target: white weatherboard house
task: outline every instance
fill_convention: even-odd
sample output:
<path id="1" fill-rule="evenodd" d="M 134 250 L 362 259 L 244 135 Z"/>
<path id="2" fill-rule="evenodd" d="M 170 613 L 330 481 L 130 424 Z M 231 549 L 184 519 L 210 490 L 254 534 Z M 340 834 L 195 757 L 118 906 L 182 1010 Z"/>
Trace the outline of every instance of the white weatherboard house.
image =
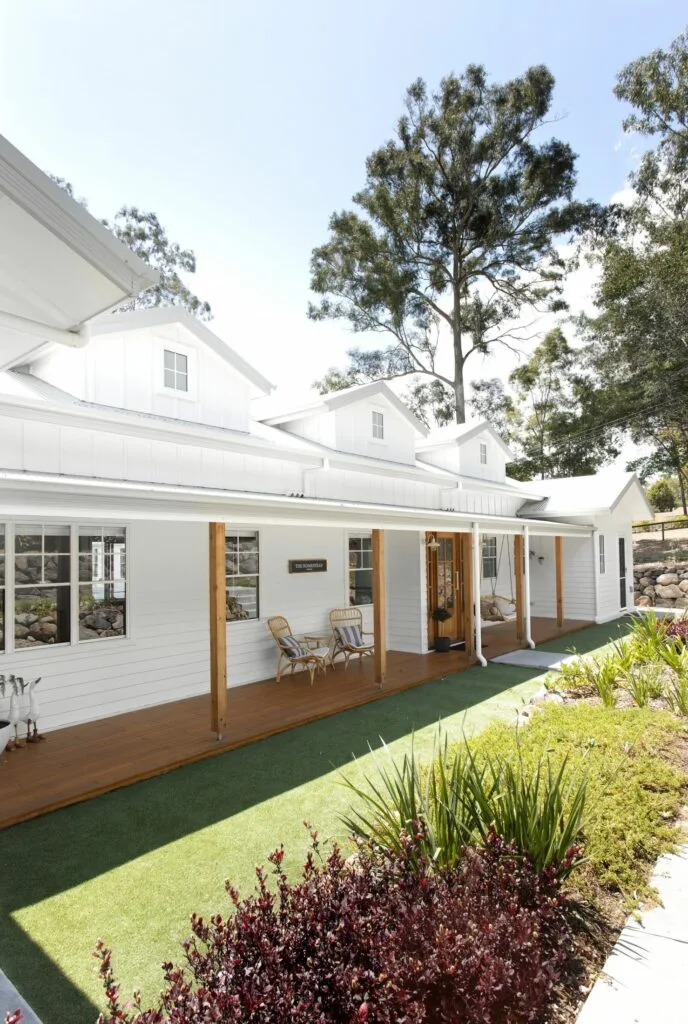
<path id="1" fill-rule="evenodd" d="M 273 391 L 267 379 L 206 326 L 174 308 L 109 312 L 154 283 L 156 275 L 4 140 L 0 140 L 0 603 L 0 673 L 42 678 L 42 728 L 54 729 L 212 692 L 214 728 L 221 731 L 229 688 L 273 677 L 278 655 L 266 623 L 271 615 L 285 615 L 296 633 L 325 633 L 330 609 L 357 605 L 376 640 L 375 673 L 384 681 L 387 650 L 436 658 L 438 675 L 444 671 L 443 655 L 430 654 L 438 627 L 431 612 L 446 608 L 442 632 L 480 662 L 489 652 L 490 619 L 499 614 L 515 615 L 515 647 L 537 641 L 533 622 L 605 622 L 627 611 L 632 592 L 631 521 L 649 513 L 636 476 L 615 474 L 521 485 L 506 477 L 509 450 L 487 422 L 429 432 L 384 383 L 367 384 L 302 404 L 286 396 L 258 415 L 255 400 Z"/>

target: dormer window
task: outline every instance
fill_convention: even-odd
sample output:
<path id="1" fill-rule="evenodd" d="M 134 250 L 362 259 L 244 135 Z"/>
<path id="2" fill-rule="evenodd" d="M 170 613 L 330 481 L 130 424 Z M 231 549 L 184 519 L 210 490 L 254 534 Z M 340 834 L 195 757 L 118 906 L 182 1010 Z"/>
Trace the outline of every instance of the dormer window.
<path id="1" fill-rule="evenodd" d="M 164 386 L 169 389 L 188 392 L 188 357 L 184 354 L 170 350 L 164 349 Z"/>
<path id="2" fill-rule="evenodd" d="M 383 413 L 376 411 L 372 411 L 372 438 L 378 440 L 384 440 L 384 417 Z"/>
<path id="3" fill-rule="evenodd" d="M 487 443 L 480 443 L 480 465 L 487 465 Z"/>

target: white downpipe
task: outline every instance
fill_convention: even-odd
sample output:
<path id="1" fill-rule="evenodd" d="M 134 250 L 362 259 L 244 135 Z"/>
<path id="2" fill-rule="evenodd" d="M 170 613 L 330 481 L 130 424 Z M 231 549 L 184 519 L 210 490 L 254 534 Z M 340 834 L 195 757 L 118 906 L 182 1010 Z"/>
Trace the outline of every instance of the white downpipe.
<path id="1" fill-rule="evenodd" d="M 481 600 L 481 575 L 480 552 L 480 539 L 479 524 L 475 521 L 472 525 L 473 543 L 473 589 L 474 611 L 475 645 L 475 656 L 482 667 L 487 667 L 487 662 L 482 652 Z"/>
<path id="2" fill-rule="evenodd" d="M 534 649 L 535 645 L 531 633 L 531 612 L 530 589 L 530 559 L 529 536 L 529 527 L 525 525 L 523 529 L 524 545 L 524 617 L 525 637 L 526 643 L 529 648 Z"/>

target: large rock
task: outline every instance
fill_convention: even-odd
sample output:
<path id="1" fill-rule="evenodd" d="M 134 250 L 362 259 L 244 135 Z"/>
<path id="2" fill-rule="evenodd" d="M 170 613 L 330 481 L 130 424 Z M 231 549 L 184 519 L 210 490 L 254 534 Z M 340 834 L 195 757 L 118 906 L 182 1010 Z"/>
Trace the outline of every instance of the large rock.
<path id="1" fill-rule="evenodd" d="M 29 627 L 38 621 L 38 617 L 34 614 L 29 612 L 24 612 L 16 615 L 15 618 L 15 622 L 23 626 Z"/>
<path id="2" fill-rule="evenodd" d="M 55 639 L 58 628 L 55 623 L 42 621 L 33 625 L 30 629 L 30 636 L 35 639 L 44 642 L 49 642 Z"/>
<path id="3" fill-rule="evenodd" d="M 656 592 L 655 587 L 649 586 L 642 591 L 644 595 L 654 599 Z"/>
<path id="4" fill-rule="evenodd" d="M 652 601 L 649 596 L 642 595 L 638 595 L 635 599 L 635 607 L 652 607 Z"/>
<path id="5" fill-rule="evenodd" d="M 677 573 L 673 572 L 665 572 L 658 576 L 656 581 L 658 585 L 665 586 L 674 585 L 679 583 L 679 577 Z"/>
<path id="6" fill-rule="evenodd" d="M 678 585 L 680 590 L 684 592 L 688 591 L 688 579 L 686 580 L 682 580 Z"/>
<path id="7" fill-rule="evenodd" d="M 664 585 L 657 584 L 656 591 L 656 596 L 663 600 L 673 600 L 683 597 L 683 593 L 676 584 Z"/>
<path id="8" fill-rule="evenodd" d="M 673 606 L 676 608 L 684 608 L 682 609 L 688 608 L 688 595 L 684 594 L 681 598 L 676 599 Z"/>

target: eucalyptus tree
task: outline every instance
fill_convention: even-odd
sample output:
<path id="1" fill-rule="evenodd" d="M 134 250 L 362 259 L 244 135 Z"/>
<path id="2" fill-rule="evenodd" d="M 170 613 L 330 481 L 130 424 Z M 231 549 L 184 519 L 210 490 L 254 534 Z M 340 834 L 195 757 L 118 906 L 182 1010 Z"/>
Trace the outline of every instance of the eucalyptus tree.
<path id="1" fill-rule="evenodd" d="M 568 144 L 548 134 L 555 78 L 545 66 L 532 66 L 519 77 L 502 84 L 490 82 L 483 66 L 470 65 L 461 76 L 448 75 L 432 95 L 421 78 L 410 86 L 395 135 L 367 158 L 365 186 L 353 196 L 354 208 L 331 216 L 328 241 L 312 251 L 310 285 L 317 298 L 308 308 L 312 320 L 336 319 L 348 322 L 355 332 L 376 332 L 389 338 L 387 346 L 371 351 L 352 348 L 347 367 L 331 370 L 317 385 L 323 392 L 363 381 L 420 375 L 414 399 L 442 416 L 449 406 L 453 420 L 466 420 L 465 366 L 474 353 L 486 353 L 499 344 L 515 348 L 542 311 L 565 308 L 561 295 L 567 264 L 558 244 L 587 217 L 589 206 L 575 201 L 576 157 Z"/>

